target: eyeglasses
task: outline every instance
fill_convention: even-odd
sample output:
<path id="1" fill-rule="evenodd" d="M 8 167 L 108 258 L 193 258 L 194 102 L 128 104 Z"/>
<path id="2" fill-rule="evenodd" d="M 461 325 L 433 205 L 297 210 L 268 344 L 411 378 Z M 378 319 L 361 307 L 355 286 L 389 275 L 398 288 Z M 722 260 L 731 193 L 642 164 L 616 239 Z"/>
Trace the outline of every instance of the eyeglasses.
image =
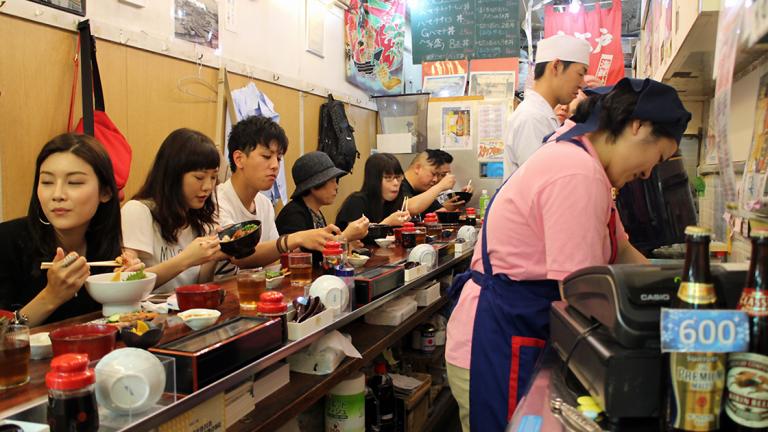
<path id="1" fill-rule="evenodd" d="M 397 175 L 385 174 L 384 176 L 383 174 L 383 179 L 388 182 L 392 182 L 395 181 L 402 182 L 405 176 L 401 174 Z"/>
<path id="2" fill-rule="evenodd" d="M 450 173 L 450 171 L 440 172 L 434 172 L 433 170 L 432 175 L 435 177 L 439 180 L 443 178 L 448 174 Z"/>

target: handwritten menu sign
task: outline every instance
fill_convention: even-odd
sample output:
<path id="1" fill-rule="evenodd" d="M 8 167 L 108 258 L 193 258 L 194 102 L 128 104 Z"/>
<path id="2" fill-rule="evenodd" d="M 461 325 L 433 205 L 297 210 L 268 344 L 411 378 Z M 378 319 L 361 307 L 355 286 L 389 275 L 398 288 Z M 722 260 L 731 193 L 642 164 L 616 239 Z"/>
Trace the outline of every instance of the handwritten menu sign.
<path id="1" fill-rule="evenodd" d="M 486 58 L 519 57 L 519 0 L 422 0 L 417 7 L 412 7 L 410 11 L 412 34 L 413 62 Z"/>

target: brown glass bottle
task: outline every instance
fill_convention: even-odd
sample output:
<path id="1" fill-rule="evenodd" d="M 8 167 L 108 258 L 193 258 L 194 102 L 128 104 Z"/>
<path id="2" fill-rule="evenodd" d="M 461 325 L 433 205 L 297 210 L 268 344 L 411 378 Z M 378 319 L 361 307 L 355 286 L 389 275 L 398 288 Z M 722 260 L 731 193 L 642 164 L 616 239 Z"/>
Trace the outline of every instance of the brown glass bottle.
<path id="1" fill-rule="evenodd" d="M 738 309 L 745 311 L 749 318 L 750 340 L 748 353 L 733 353 L 728 356 L 728 368 L 726 394 L 724 401 L 723 430 L 738 432 L 768 431 L 768 278 L 768 230 L 755 230 L 752 234 L 752 249 L 749 269 L 738 307 Z"/>
<path id="2" fill-rule="evenodd" d="M 663 413 L 662 417 L 664 430 L 677 432 L 688 431 L 718 431 L 722 395 L 725 378 L 725 355 L 716 353 L 670 353 L 664 355 L 664 369 L 666 373 L 666 387 L 662 405 Z M 710 309 L 715 307 L 717 299 L 710 271 L 709 256 L 710 230 L 701 227 L 689 226 L 686 230 L 686 256 L 681 283 L 676 296 L 671 303 L 671 308 L 682 309 Z"/>

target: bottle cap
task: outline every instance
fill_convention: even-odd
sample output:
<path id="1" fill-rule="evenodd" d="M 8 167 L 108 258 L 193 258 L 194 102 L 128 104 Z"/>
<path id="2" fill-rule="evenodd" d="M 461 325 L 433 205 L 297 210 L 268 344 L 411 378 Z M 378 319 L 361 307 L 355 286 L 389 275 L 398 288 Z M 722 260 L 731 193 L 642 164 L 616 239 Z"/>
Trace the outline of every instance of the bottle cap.
<path id="1" fill-rule="evenodd" d="M 56 390 L 75 390 L 80 389 L 95 383 L 95 375 L 94 370 L 88 368 L 89 359 L 87 354 L 73 353 L 67 353 L 56 357 L 51 361 L 50 370 L 45 376 L 46 385 L 49 389 Z"/>
<path id="2" fill-rule="evenodd" d="M 329 241 L 325 243 L 325 246 L 322 252 L 323 256 L 336 255 L 341 255 L 343 252 L 341 247 L 341 243 L 336 241 Z"/>
<path id="3" fill-rule="evenodd" d="M 411 222 L 405 222 L 403 225 L 402 233 L 403 232 L 411 232 L 415 231 L 415 225 Z"/>
<path id="4" fill-rule="evenodd" d="M 432 212 L 433 213 L 427 213 L 424 218 L 424 222 L 427 223 L 434 223 L 438 221 L 437 215 L 436 214 Z"/>
<path id="5" fill-rule="evenodd" d="M 471 207 L 467 207 L 466 210 L 467 215 L 474 215 L 476 214 L 475 209 Z"/>
<path id="6" fill-rule="evenodd" d="M 481 194 L 487 194 L 487 190 L 486 189 L 482 189 Z"/>
<path id="7" fill-rule="evenodd" d="M 711 235 L 711 231 L 709 228 L 697 226 L 687 226 L 685 230 L 685 234 L 688 235 L 700 236 L 707 235 Z"/>

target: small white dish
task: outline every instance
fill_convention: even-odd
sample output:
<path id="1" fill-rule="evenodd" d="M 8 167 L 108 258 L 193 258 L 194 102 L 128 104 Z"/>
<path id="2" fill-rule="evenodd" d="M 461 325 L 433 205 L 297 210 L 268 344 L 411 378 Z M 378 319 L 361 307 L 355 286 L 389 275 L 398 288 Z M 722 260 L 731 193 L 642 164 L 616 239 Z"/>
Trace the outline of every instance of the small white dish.
<path id="1" fill-rule="evenodd" d="M 195 309 L 191 309 L 178 313 L 177 316 L 181 318 L 185 324 L 194 330 L 200 330 L 215 324 L 221 314 L 220 310 L 197 308 Z"/>
<path id="2" fill-rule="evenodd" d="M 136 348 L 121 348 L 113 351 L 103 357 L 95 367 L 96 379 L 96 395 L 99 406 L 120 414 L 133 414 L 142 412 L 151 408 L 158 402 L 165 388 L 166 378 L 165 370 L 160 360 L 148 351 Z"/>
<path id="3" fill-rule="evenodd" d="M 270 278 L 266 279 L 266 283 L 267 289 L 274 289 L 279 287 L 283 280 L 285 276 L 283 273 L 282 275 L 272 278 Z"/>
<path id="4" fill-rule="evenodd" d="M 43 359 L 52 357 L 52 344 L 50 340 L 48 331 L 30 335 L 29 343 L 30 347 L 30 357 L 33 359 Z"/>
<path id="5" fill-rule="evenodd" d="M 379 247 L 386 248 L 390 247 L 394 242 L 394 239 L 386 238 L 378 238 L 380 239 L 375 239 L 375 241 Z"/>
<path id="6" fill-rule="evenodd" d="M 363 267 L 370 258 L 369 256 L 363 255 L 357 255 L 355 256 L 349 256 L 348 255 L 347 260 L 352 266 L 356 268 Z"/>

